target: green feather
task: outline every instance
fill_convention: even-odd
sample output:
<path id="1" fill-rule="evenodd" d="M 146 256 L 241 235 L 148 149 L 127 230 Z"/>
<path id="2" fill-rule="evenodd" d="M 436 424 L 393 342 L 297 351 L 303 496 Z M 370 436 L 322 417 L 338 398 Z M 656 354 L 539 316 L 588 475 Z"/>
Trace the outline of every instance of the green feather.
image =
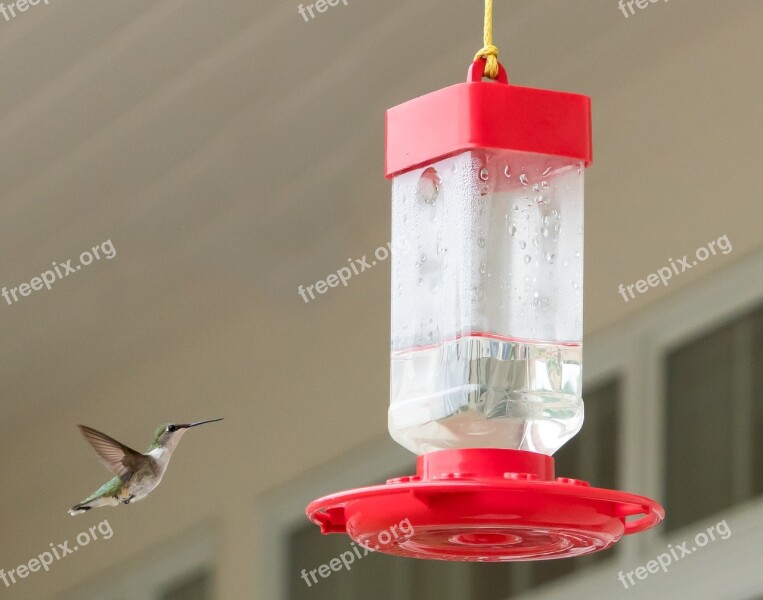
<path id="1" fill-rule="evenodd" d="M 112 479 L 103 485 L 89 497 L 81 503 L 85 504 L 98 498 L 115 496 L 120 490 L 123 483 L 120 477 L 117 476 Z"/>
<path id="2" fill-rule="evenodd" d="M 168 425 L 169 424 L 165 424 L 158 427 L 155 431 L 152 444 L 147 451 L 148 452 L 157 448 L 161 445 L 159 442 L 161 437 L 165 432 Z"/>

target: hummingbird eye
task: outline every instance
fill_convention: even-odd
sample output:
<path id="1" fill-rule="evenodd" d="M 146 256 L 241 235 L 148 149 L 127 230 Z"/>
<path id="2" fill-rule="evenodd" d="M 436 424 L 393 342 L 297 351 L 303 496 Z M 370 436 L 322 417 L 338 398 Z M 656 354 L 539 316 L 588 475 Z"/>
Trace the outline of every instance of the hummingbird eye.
<path id="1" fill-rule="evenodd" d="M 167 431 L 170 432 L 175 432 L 177 429 L 178 428 L 174 425 L 170 425 L 167 427 Z"/>

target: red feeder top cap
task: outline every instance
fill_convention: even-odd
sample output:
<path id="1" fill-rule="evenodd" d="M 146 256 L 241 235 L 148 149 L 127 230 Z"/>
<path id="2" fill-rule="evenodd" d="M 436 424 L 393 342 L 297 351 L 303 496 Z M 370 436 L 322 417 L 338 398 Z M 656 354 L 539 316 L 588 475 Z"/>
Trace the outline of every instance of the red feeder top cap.
<path id="1" fill-rule="evenodd" d="M 388 178 L 470 149 L 487 148 L 525 152 L 564 157 L 590 165 L 592 161 L 591 105 L 589 96 L 510 85 L 502 65 L 496 82 L 482 82 L 485 59 L 478 59 L 470 67 L 467 81 L 416 98 L 387 110 L 386 115 L 386 174 Z"/>

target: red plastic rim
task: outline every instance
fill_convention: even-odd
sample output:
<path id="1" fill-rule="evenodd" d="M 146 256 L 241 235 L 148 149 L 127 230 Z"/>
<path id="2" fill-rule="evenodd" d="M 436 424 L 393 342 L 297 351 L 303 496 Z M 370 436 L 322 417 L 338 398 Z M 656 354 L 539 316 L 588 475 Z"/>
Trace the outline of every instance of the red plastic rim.
<path id="1" fill-rule="evenodd" d="M 429 559 L 496 562 L 550 559 L 582 555 L 609 548 L 624 535 L 636 533 L 657 525 L 664 517 L 664 510 L 658 503 L 642 496 L 611 490 L 590 487 L 587 482 L 566 478 L 554 478 L 553 459 L 545 455 L 524 451 L 493 449 L 464 449 L 435 452 L 419 457 L 415 476 L 392 479 L 385 484 L 337 493 L 314 501 L 306 509 L 307 516 L 321 527 L 323 533 L 346 533 L 358 544 L 384 553 Z"/>

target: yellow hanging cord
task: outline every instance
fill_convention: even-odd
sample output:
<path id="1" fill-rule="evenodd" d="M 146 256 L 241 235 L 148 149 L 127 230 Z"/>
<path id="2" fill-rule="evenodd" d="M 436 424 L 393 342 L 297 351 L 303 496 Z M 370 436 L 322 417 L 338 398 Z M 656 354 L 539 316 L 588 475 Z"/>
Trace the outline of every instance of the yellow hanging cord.
<path id="1" fill-rule="evenodd" d="M 483 48 L 479 50 L 475 56 L 475 60 L 482 58 L 487 60 L 484 71 L 484 76 L 494 80 L 499 74 L 498 57 L 498 48 L 493 45 L 493 28 L 492 24 L 493 0 L 485 0 L 484 28 L 483 39 Z"/>

